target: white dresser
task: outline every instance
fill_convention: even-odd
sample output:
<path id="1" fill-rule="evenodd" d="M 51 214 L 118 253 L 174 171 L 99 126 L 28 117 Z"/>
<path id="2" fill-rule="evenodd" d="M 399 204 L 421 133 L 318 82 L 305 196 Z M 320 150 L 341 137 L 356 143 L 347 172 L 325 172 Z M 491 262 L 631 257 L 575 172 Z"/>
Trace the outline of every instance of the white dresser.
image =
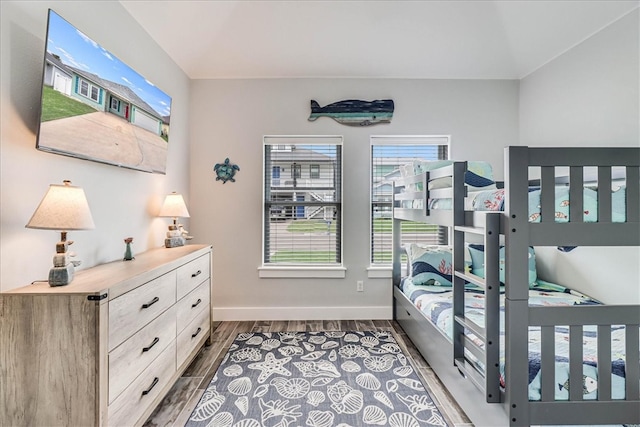
<path id="1" fill-rule="evenodd" d="M 0 294 L 0 426 L 51 426 L 56 425 L 79 426 L 130 426 L 142 424 L 193 359 L 211 333 L 211 245 L 188 245 L 174 248 L 160 248 L 136 255 L 133 261 L 118 261 L 79 271 L 70 285 L 52 288 L 46 283 L 35 284 Z"/>

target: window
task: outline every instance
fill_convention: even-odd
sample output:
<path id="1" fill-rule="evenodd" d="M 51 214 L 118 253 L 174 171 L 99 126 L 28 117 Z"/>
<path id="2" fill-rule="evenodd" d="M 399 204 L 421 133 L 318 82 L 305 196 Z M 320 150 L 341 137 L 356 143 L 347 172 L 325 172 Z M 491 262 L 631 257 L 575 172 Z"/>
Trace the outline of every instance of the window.
<path id="1" fill-rule="evenodd" d="M 401 176 L 399 167 L 415 160 L 435 160 L 448 158 L 449 136 L 444 136 L 371 136 L 371 220 L 371 250 L 370 257 L 372 266 L 390 266 L 392 261 L 392 181 Z M 402 243 L 447 244 L 447 231 L 446 227 L 420 223 L 402 222 Z"/>
<path id="2" fill-rule="evenodd" d="M 301 177 L 301 164 L 292 163 L 294 164 L 291 166 L 293 171 L 293 178 L 296 179 L 300 179 Z"/>
<path id="3" fill-rule="evenodd" d="M 116 99 L 118 98 L 111 97 L 111 109 L 117 111 L 121 110 L 120 109 L 120 100 Z"/>
<path id="4" fill-rule="evenodd" d="M 79 93 L 84 96 L 89 98 L 96 102 L 99 102 L 100 89 L 86 81 L 87 80 L 80 79 L 79 84 Z"/>
<path id="5" fill-rule="evenodd" d="M 342 214 L 341 204 L 342 190 L 342 137 L 331 137 L 307 136 L 295 137 L 281 136 L 275 137 L 265 136 L 264 141 L 264 211 L 263 266 L 341 266 L 342 262 L 341 228 Z M 312 165 L 317 166 L 317 178 L 312 179 L 301 175 L 302 167 L 306 170 L 311 170 Z M 278 150 L 278 144 L 291 146 L 290 150 Z M 279 175 L 276 180 L 276 169 Z"/>
<path id="6" fill-rule="evenodd" d="M 313 179 L 319 179 L 320 177 L 320 165 L 318 164 L 311 164 L 310 167 L 310 178 Z"/>
<path id="7" fill-rule="evenodd" d="M 89 85 L 87 81 L 81 80 L 80 83 L 80 94 L 81 94 L 88 97 L 89 95 Z"/>
<path id="8" fill-rule="evenodd" d="M 91 99 L 97 102 L 99 97 L 99 90 L 97 87 L 93 86 L 91 88 Z"/>

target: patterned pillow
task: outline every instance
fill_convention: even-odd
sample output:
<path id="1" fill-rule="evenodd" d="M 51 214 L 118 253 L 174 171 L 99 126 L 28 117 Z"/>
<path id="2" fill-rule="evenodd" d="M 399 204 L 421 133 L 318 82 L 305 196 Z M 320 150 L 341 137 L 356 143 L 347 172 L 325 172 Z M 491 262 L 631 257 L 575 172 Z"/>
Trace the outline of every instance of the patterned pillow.
<path id="1" fill-rule="evenodd" d="M 483 278 L 485 277 L 484 254 L 484 245 L 469 244 L 468 249 L 471 259 L 471 273 Z M 528 281 L 530 286 L 534 286 L 537 280 L 536 265 L 534 248 L 529 246 L 528 265 Z M 499 250 L 499 278 L 502 285 L 505 283 L 505 249 L 502 245 Z"/>
<path id="2" fill-rule="evenodd" d="M 452 286 L 452 261 L 451 248 L 444 246 L 426 246 L 413 243 L 407 247 L 407 252 L 411 268 L 411 275 L 413 284 L 418 285 L 447 286 Z"/>

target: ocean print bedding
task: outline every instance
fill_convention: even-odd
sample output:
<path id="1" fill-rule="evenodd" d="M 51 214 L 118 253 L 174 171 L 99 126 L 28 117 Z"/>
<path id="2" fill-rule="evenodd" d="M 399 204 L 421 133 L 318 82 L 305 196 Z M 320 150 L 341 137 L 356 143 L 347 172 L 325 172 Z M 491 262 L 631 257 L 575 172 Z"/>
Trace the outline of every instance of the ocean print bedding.
<path id="1" fill-rule="evenodd" d="M 452 310 L 453 294 L 451 287 L 420 285 L 415 285 L 411 277 L 407 277 L 402 280 L 400 287 L 403 292 L 428 319 L 448 336 L 452 340 L 453 320 Z M 530 306 L 563 306 L 600 304 L 599 302 L 565 287 L 539 280 L 530 286 L 529 301 Z M 597 368 L 597 343 L 596 326 L 585 326 L 584 331 L 583 395 L 585 400 L 593 400 L 597 398 L 598 377 Z M 568 400 L 569 396 L 569 328 L 556 327 L 555 334 L 556 338 L 555 395 L 556 400 Z M 625 351 L 625 326 L 612 327 L 611 337 L 612 341 L 611 351 L 612 369 L 611 381 L 612 385 L 612 399 L 624 399 L 625 393 L 624 377 Z M 540 363 L 541 365 L 540 347 L 541 343 L 540 328 L 531 326 L 529 330 L 529 400 L 541 400 Z M 485 294 L 473 285 L 469 285 L 465 295 L 465 316 L 479 325 L 484 325 Z M 501 315 L 500 320 L 501 349 L 500 362 L 501 384 L 504 388 L 504 293 L 500 294 Z M 482 346 L 482 341 L 478 339 L 476 343 Z"/>
<path id="2" fill-rule="evenodd" d="M 465 210 L 484 211 L 503 211 L 504 205 L 505 189 L 494 189 L 470 192 L 465 200 Z M 555 222 L 566 222 L 570 221 L 569 212 L 569 186 L 558 186 L 555 190 Z M 583 195 L 583 222 L 598 222 L 597 212 L 598 208 L 598 192 L 590 188 L 584 188 Z M 626 202 L 625 187 L 623 186 L 612 192 L 612 222 L 625 222 L 626 214 Z M 540 206 L 540 198 L 541 190 L 538 188 L 529 190 L 529 222 L 540 222 L 541 217 Z M 434 210 L 439 209 L 450 210 L 452 206 L 451 199 L 430 199 L 429 208 Z"/>

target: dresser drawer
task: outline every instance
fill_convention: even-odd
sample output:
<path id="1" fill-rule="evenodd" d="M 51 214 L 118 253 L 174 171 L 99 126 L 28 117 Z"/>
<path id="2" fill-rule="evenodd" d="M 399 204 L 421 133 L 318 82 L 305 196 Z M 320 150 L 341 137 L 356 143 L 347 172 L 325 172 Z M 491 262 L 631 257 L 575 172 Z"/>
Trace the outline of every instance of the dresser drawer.
<path id="1" fill-rule="evenodd" d="M 204 255 L 182 266 L 177 269 L 177 299 L 180 299 L 194 289 L 204 281 L 210 277 L 210 255 Z"/>
<path id="2" fill-rule="evenodd" d="M 207 280 L 186 296 L 177 302 L 177 332 L 180 333 L 200 312 L 204 306 L 209 305 L 210 301 L 210 292 L 209 281 Z"/>
<path id="3" fill-rule="evenodd" d="M 146 326 L 109 353 L 108 365 L 109 379 L 109 399 L 110 403 L 142 372 L 162 353 L 164 349 L 174 341 L 176 336 L 175 312 L 175 306 L 167 310 Z"/>
<path id="4" fill-rule="evenodd" d="M 211 326 L 210 323 L 210 307 L 208 303 L 196 316 L 194 320 L 181 332 L 178 334 L 177 341 L 177 366 L 180 367 L 184 362 L 188 356 L 196 347 L 203 337 L 208 334 Z"/>
<path id="5" fill-rule="evenodd" d="M 176 272 L 172 271 L 122 295 L 109 302 L 109 352 L 143 327 L 176 302 Z"/>
<path id="6" fill-rule="evenodd" d="M 148 408 L 150 403 L 159 396 L 165 386 L 169 384 L 176 369 L 176 360 L 175 362 L 176 347 L 175 340 L 162 353 L 117 399 L 108 407 L 108 425 L 113 426 L 131 426 L 135 424 L 142 415 Z"/>

